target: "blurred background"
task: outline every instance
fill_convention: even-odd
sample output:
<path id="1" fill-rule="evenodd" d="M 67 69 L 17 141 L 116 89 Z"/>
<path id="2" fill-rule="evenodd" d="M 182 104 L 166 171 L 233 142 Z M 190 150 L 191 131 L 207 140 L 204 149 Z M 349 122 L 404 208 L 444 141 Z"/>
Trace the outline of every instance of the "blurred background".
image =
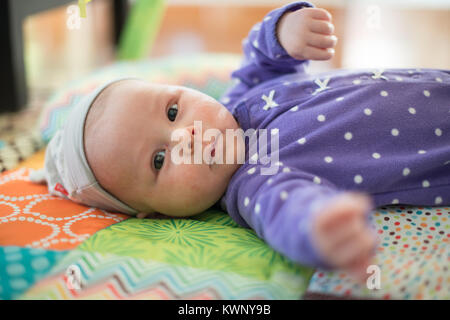
<path id="1" fill-rule="evenodd" d="M 335 56 L 330 62 L 313 62 L 309 71 L 318 72 L 334 68 L 376 68 L 380 67 L 415 68 L 450 68 L 450 0 L 315 0 L 314 5 L 327 9 L 333 16 L 338 43 Z M 28 102 L 45 100 L 57 86 L 87 74 L 98 68 L 113 63 L 117 57 L 114 42 L 113 0 L 93 0 L 86 4 L 86 18 L 81 19 L 79 28 L 70 28 L 68 6 L 79 4 L 75 1 L 27 16 L 23 23 L 23 44 L 26 82 L 29 94 Z M 174 55 L 185 55 L 198 52 L 220 52 L 241 53 L 241 43 L 253 25 L 262 19 L 269 11 L 293 1 L 269 0 L 166 0 L 161 22 L 152 47 L 144 56 L 152 58 Z"/>
<path id="2" fill-rule="evenodd" d="M 161 66 L 165 57 L 183 57 L 194 65 L 195 53 L 232 53 L 238 58 L 241 53 L 242 40 L 246 38 L 252 26 L 263 19 L 269 11 L 294 1 L 270 0 L 18 0 L 0 0 L 0 69 L 0 172 L 12 167 L 44 146 L 41 131 L 34 129 L 48 102 L 72 82 L 79 83 L 95 72 L 116 62 L 144 59 L 148 62 Z M 336 34 L 339 39 L 334 58 L 328 61 L 312 62 L 308 71 L 314 73 L 337 68 L 429 68 L 450 69 L 450 0 L 315 0 L 314 5 L 327 9 L 332 15 Z M 48 125 L 58 124 L 61 118 L 56 116 Z M 202 75 L 201 71 L 193 67 L 192 76 Z M 70 104 L 73 96 L 62 103 Z"/>

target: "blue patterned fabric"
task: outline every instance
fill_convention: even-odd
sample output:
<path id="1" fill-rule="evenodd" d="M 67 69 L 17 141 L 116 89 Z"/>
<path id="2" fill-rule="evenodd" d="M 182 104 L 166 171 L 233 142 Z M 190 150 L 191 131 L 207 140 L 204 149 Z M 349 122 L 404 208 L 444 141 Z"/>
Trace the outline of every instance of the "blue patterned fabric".
<path id="1" fill-rule="evenodd" d="M 59 251 L 18 247 L 16 246 L 5 246 L 0 248 L 0 299 L 5 300 L 15 299 L 24 292 L 36 282 L 45 276 L 48 272 L 62 257 L 66 255 L 68 251 Z"/>

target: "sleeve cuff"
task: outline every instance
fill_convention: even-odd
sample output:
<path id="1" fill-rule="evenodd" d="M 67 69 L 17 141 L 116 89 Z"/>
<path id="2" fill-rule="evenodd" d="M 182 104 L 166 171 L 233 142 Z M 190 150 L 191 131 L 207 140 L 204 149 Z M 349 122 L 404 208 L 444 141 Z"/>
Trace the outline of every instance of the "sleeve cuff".
<path id="1" fill-rule="evenodd" d="M 282 62 L 293 59 L 286 51 L 281 45 L 277 37 L 277 26 L 280 19 L 285 13 L 290 12 L 296 11 L 305 7 L 315 7 L 311 3 L 305 2 L 296 2 L 287 5 L 281 8 L 276 9 L 269 13 L 264 19 L 269 19 L 271 20 L 270 24 L 271 32 L 267 32 L 271 39 L 267 39 L 268 43 L 270 43 L 272 48 L 270 51 L 272 56 L 269 58 Z"/>

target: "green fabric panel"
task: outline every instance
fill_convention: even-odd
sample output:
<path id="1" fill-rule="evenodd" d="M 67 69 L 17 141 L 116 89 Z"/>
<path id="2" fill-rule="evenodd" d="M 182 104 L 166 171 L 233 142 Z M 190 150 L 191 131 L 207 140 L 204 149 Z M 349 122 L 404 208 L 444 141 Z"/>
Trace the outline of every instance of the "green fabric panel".
<path id="1" fill-rule="evenodd" d="M 273 250 L 263 241 L 252 230 L 240 227 L 224 212 L 216 210 L 209 210 L 191 219 L 140 219 L 132 218 L 99 231 L 80 245 L 77 249 L 94 252 L 107 253 L 144 259 L 149 259 L 180 266 L 187 266 L 203 269 L 227 271 L 264 280 L 270 279 L 277 272 L 305 277 L 305 284 L 312 275 L 313 269 L 296 264 Z"/>

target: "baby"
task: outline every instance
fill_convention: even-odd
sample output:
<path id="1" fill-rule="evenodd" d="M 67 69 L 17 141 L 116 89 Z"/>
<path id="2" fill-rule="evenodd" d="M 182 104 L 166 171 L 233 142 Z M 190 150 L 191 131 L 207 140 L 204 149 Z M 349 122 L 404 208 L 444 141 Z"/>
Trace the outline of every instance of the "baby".
<path id="1" fill-rule="evenodd" d="M 149 83 L 138 79 L 117 79 L 100 87 L 74 108 L 65 125 L 50 142 L 46 152 L 45 177 L 51 192 L 88 205 L 143 217 L 161 214 L 173 217 L 188 217 L 199 213 L 218 203 L 240 225 L 251 228 L 273 248 L 298 263 L 328 269 L 343 269 L 362 279 L 372 259 L 377 239 L 367 220 L 371 210 L 377 206 L 402 203 L 416 205 L 450 205 L 450 72 L 446 70 L 405 70 L 335 71 L 313 76 L 304 72 L 308 60 L 326 60 L 332 58 L 337 41 L 330 13 L 305 2 L 295 2 L 271 12 L 251 30 L 243 44 L 245 56 L 241 67 L 232 73 L 234 84 L 219 101 L 189 88 Z M 269 164 L 268 157 L 279 159 Z M 194 161 L 199 153 L 202 161 Z"/>

